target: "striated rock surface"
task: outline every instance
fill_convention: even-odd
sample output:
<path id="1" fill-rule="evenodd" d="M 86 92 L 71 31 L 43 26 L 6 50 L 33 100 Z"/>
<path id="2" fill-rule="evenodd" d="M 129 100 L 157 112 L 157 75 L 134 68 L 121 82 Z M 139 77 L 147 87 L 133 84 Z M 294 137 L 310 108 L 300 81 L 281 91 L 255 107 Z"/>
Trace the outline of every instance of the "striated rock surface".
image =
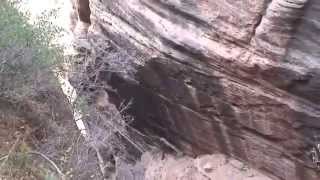
<path id="1" fill-rule="evenodd" d="M 320 132 L 320 39 L 318 35 L 320 27 L 320 1 L 316 0 L 125 0 L 90 0 L 91 20 L 88 37 L 94 49 L 91 55 L 92 62 L 99 71 L 95 76 L 100 82 L 107 81 L 116 91 L 118 101 L 134 99 L 131 112 L 136 118 L 135 126 L 141 129 L 164 137 L 188 154 L 195 155 L 220 152 L 247 162 L 275 179 L 288 180 L 316 180 L 320 178 L 316 165 Z M 111 63 L 110 59 L 125 63 L 121 73 L 102 70 L 105 64 Z M 134 70 L 127 68 L 128 62 Z M 135 80 L 128 78 L 134 76 Z"/>

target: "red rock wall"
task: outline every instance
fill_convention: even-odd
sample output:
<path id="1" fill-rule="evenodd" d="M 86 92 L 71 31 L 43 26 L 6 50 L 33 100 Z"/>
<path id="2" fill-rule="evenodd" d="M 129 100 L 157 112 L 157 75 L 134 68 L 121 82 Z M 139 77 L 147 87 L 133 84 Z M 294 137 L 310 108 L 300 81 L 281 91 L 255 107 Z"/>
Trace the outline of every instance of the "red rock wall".
<path id="1" fill-rule="evenodd" d="M 128 82 L 124 78 L 113 76 L 106 78 L 101 72 L 100 77 L 111 82 L 123 99 L 135 99 L 132 111 L 136 119 L 136 126 L 146 130 L 151 130 L 163 136 L 190 155 L 219 152 L 242 159 L 277 179 L 289 180 L 319 180 L 315 165 L 311 160 L 310 152 L 316 145 L 317 138 L 320 134 L 320 79 L 320 39 L 318 35 L 320 19 L 320 1 L 313 0 L 163 0 L 90 0 L 91 26 L 89 32 L 89 38 L 95 50 L 92 57 L 94 62 L 108 62 L 107 54 L 112 52 L 104 47 L 111 43 L 118 51 L 126 53 L 137 67 L 136 78 L 138 82 L 134 83 Z"/>

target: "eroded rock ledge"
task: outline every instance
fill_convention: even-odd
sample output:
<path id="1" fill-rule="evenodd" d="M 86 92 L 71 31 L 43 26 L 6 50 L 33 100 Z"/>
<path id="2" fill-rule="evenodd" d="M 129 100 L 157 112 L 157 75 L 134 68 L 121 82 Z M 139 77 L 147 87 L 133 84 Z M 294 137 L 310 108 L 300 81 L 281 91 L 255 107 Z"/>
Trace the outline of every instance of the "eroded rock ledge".
<path id="1" fill-rule="evenodd" d="M 142 129 L 154 132 L 166 138 L 190 155 L 221 152 L 248 162 L 276 179 L 305 180 L 319 179 L 315 164 L 312 160 L 312 150 L 316 150 L 317 139 L 320 134 L 320 58 L 320 39 L 317 34 L 320 28 L 320 1 L 311 0 L 189 0 L 90 0 L 91 20 L 88 37 L 94 48 L 98 46 L 93 53 L 93 61 L 108 63 L 107 54 L 111 52 L 104 44 L 112 44 L 114 48 L 128 55 L 137 68 L 136 77 L 137 83 L 118 76 L 101 71 L 101 81 L 107 81 L 116 89 L 121 99 L 135 99 L 132 111 L 136 119 L 136 126 Z"/>

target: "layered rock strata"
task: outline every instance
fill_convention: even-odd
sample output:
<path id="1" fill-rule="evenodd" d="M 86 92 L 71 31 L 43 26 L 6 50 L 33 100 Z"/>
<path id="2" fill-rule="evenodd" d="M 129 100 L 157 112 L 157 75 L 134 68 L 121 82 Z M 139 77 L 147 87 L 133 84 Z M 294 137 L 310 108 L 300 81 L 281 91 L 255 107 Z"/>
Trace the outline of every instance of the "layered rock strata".
<path id="1" fill-rule="evenodd" d="M 138 128 L 155 133 L 166 138 L 186 153 L 192 155 L 220 152 L 243 160 L 270 175 L 275 179 L 292 180 L 314 180 L 319 179 L 315 162 L 319 153 L 317 146 L 320 133 L 320 70 L 320 39 L 317 34 L 320 28 L 320 1 L 313 0 L 160 0 L 90 0 L 91 20 L 88 37 L 94 48 L 91 60 L 97 64 L 109 63 L 110 54 L 117 52 L 118 62 L 130 62 L 136 68 L 134 72 L 123 67 L 125 74 L 109 73 L 100 69 L 97 75 L 101 81 L 108 81 L 117 91 L 118 96 L 122 100 L 134 99 L 131 112 L 136 118 L 135 124 Z M 129 80 L 125 76 L 135 75 L 135 81 Z M 112 49 L 104 48 L 107 44 L 112 44 Z"/>

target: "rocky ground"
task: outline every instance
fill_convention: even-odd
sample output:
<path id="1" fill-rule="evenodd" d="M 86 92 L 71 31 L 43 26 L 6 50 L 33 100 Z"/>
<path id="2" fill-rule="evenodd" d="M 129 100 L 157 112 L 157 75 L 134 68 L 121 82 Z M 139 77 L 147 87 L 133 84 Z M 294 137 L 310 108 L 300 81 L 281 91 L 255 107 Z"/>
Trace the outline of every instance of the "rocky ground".
<path id="1" fill-rule="evenodd" d="M 272 179 L 251 168 L 242 162 L 232 158 L 228 158 L 224 155 L 220 154 L 206 155 L 195 158 L 185 157 L 177 158 L 170 155 L 166 156 L 156 155 L 158 156 L 150 156 L 150 154 L 146 154 L 143 158 L 143 162 L 145 162 L 147 168 L 145 176 L 149 180 L 270 180 Z"/>
<path id="2" fill-rule="evenodd" d="M 272 178 L 264 175 L 240 161 L 233 158 L 226 157 L 225 155 L 219 154 L 205 155 L 194 158 L 186 156 L 180 156 L 178 157 L 173 155 L 161 153 L 152 153 L 148 152 L 143 155 L 141 160 L 135 166 L 126 165 L 120 166 L 117 170 L 118 180 L 143 180 L 141 179 L 149 180 L 271 180 Z"/>

